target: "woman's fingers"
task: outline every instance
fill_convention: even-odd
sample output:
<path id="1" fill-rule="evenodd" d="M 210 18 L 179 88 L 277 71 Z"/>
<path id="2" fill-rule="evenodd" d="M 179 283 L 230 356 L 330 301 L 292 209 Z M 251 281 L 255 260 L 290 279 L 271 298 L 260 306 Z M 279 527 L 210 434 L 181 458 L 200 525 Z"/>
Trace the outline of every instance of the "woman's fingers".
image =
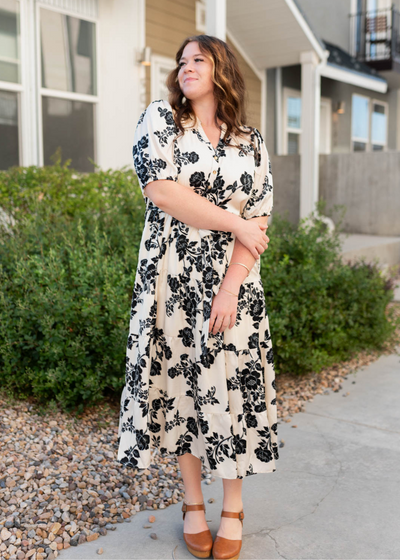
<path id="1" fill-rule="evenodd" d="M 211 315 L 210 320 L 210 327 L 209 332 L 212 332 L 214 335 L 219 331 L 223 321 L 223 316 L 221 320 L 216 314 L 214 320 Z"/>
<path id="2" fill-rule="evenodd" d="M 230 322 L 230 316 L 227 317 L 227 323 L 225 320 L 221 326 L 220 331 L 220 332 L 224 332 L 227 327 L 229 326 Z"/>
<path id="3" fill-rule="evenodd" d="M 213 335 L 217 334 L 217 332 L 224 332 L 228 327 L 231 328 L 233 327 L 236 321 L 236 314 L 230 316 L 226 316 L 221 319 L 217 317 L 214 321 L 213 323 L 211 319 L 210 320 L 210 325 L 209 332 L 212 332 Z"/>

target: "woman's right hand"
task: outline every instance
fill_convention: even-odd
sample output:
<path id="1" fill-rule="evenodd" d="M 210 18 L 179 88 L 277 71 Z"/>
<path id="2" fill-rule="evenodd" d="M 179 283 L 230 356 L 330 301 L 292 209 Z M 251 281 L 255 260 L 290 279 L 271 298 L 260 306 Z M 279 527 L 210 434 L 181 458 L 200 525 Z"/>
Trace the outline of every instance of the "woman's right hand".
<path id="1" fill-rule="evenodd" d="M 260 255 L 264 252 L 268 245 L 269 239 L 264 230 L 268 229 L 268 225 L 264 225 L 252 220 L 246 220 L 242 218 L 234 233 L 241 243 L 249 249 L 255 259 L 259 259 Z"/>

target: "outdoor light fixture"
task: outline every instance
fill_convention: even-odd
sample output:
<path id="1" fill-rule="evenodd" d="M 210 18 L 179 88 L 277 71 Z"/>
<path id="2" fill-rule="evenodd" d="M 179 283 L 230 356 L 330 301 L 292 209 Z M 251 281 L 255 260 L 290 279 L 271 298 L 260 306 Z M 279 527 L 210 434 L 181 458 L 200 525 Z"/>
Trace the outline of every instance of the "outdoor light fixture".
<path id="1" fill-rule="evenodd" d="M 344 114 L 345 112 L 345 101 L 338 101 L 336 105 L 336 112 L 339 114 Z"/>
<path id="2" fill-rule="evenodd" d="M 145 66 L 150 66 L 151 64 L 151 47 L 145 47 L 139 54 L 137 60 L 137 62 Z"/>

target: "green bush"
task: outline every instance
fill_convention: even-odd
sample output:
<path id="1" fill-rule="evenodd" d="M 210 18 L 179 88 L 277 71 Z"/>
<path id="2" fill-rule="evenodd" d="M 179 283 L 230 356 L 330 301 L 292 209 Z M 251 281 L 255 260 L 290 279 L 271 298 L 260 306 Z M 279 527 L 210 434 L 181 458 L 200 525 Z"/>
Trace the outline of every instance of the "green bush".
<path id="1" fill-rule="evenodd" d="M 323 223 L 316 218 L 311 226 L 303 222 L 297 227 L 275 214 L 268 230 L 270 241 L 268 250 L 261 257 L 261 272 L 269 315 L 277 371 L 299 373 L 310 371 L 319 371 L 324 367 L 348 358 L 354 353 L 366 349 L 381 349 L 395 331 L 395 321 L 391 314 L 386 312 L 388 303 L 393 299 L 392 281 L 384 278 L 378 267 L 361 261 L 353 265 L 342 263 L 340 251 L 341 245 L 338 230 L 330 235 Z"/>
<path id="2" fill-rule="evenodd" d="M 40 403 L 55 399 L 66 409 L 85 404 L 93 404 L 106 394 L 120 391 L 124 381 L 125 350 L 133 286 L 144 216 L 144 200 L 131 171 L 120 170 L 78 175 L 66 167 L 67 162 L 64 167 L 16 168 L 0 173 L 0 206 L 18 222 L 10 233 L 0 227 L 0 386 L 21 397 L 34 396 Z"/>
<path id="3" fill-rule="evenodd" d="M 119 398 L 125 379 L 124 364 L 131 300 L 144 217 L 144 200 L 132 171 L 124 169 L 80 174 L 57 162 L 53 167 L 13 168 L 0 174 L 0 206 L 17 221 L 11 229 L 0 228 L 0 383 L 3 388 L 19 397 L 33 396 L 41 403 L 56 401 L 66 410 L 96 403 L 107 394 Z M 261 270 L 270 320 L 277 372 L 290 371 L 297 373 L 319 369 L 365 348 L 380 348 L 393 332 L 394 324 L 384 312 L 393 295 L 390 284 L 383 279 L 376 267 L 361 263 L 353 267 L 341 264 L 338 235 L 329 236 L 318 221 L 311 227 L 294 227 L 275 215 L 268 232 L 271 241 L 261 260 Z"/>

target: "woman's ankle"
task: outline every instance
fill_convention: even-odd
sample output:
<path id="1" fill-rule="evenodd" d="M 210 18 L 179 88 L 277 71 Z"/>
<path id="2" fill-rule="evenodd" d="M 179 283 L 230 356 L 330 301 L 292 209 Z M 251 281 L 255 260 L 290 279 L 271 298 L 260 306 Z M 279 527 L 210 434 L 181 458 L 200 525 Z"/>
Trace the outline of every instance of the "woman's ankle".
<path id="1" fill-rule="evenodd" d="M 243 502 L 223 502 L 223 504 L 222 509 L 225 511 L 237 512 L 241 512 L 243 509 Z"/>
<path id="2" fill-rule="evenodd" d="M 204 503 L 204 499 L 203 496 L 190 496 L 186 497 L 185 495 L 184 502 L 188 505 L 200 504 Z"/>

